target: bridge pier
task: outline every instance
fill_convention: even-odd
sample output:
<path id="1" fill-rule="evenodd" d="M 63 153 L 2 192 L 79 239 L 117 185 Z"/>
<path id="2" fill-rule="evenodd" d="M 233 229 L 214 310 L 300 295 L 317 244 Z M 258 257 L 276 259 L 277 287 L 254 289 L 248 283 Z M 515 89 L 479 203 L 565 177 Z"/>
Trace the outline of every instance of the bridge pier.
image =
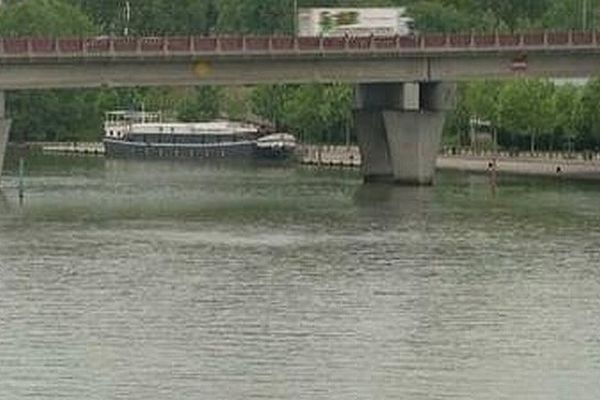
<path id="1" fill-rule="evenodd" d="M 383 181 L 411 185 L 433 185 L 436 159 L 439 151 L 446 112 L 453 106 L 455 86 L 451 84 L 435 83 L 374 83 L 372 84 L 361 84 L 357 87 L 355 95 L 354 123 L 363 162 L 362 169 L 365 181 Z"/>
<path id="2" fill-rule="evenodd" d="M 4 91 L 0 90 L 0 178 L 3 170 L 4 159 L 6 148 L 8 142 L 11 123 L 11 119 L 6 119 L 5 114 L 5 95 Z"/>

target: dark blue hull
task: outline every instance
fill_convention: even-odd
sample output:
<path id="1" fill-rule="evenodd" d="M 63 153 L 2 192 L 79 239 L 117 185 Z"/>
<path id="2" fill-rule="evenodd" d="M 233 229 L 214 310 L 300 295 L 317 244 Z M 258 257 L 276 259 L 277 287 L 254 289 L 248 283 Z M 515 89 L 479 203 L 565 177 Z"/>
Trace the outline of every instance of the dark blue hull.
<path id="1" fill-rule="evenodd" d="M 294 159 L 295 155 L 295 151 L 291 149 L 277 148 L 266 148 L 256 148 L 255 152 L 256 158 L 261 159 L 267 160 L 282 161 L 289 161 Z"/>
<path id="2" fill-rule="evenodd" d="M 212 159 L 249 159 L 256 157 L 256 143 L 253 141 L 245 141 L 225 143 L 207 144 L 183 144 L 161 143 L 145 143 L 105 139 L 104 142 L 106 156 L 113 158 L 134 158 L 157 159 L 199 159 L 203 160 Z"/>

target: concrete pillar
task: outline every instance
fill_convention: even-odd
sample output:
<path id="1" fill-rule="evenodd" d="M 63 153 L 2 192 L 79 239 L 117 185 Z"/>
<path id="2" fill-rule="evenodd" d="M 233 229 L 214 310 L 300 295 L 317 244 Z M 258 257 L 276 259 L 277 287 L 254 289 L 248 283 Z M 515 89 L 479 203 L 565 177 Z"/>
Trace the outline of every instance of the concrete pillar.
<path id="1" fill-rule="evenodd" d="M 393 179 L 393 176 L 390 151 L 387 138 L 385 123 L 380 112 L 375 110 L 365 110 L 359 109 L 354 111 L 354 128 L 357 133 L 357 138 L 362 160 L 362 171 L 365 181 L 389 181 Z"/>
<path id="2" fill-rule="evenodd" d="M 10 120 L 5 118 L 5 97 L 4 92 L 0 90 L 0 176 L 2 175 L 6 146 L 8 141 L 11 122 Z"/>
<path id="3" fill-rule="evenodd" d="M 358 85 L 355 95 L 354 119 L 356 132 L 363 162 L 362 170 L 365 181 L 389 181 L 401 184 L 418 185 L 433 185 L 436 159 L 439 150 L 446 111 L 452 108 L 455 94 L 454 85 L 438 83 L 377 83 Z"/>

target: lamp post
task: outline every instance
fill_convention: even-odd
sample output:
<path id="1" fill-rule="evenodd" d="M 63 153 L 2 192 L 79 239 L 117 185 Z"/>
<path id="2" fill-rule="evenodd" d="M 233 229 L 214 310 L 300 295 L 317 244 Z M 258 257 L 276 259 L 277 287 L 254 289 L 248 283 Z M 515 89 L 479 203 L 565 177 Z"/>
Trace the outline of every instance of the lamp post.
<path id="1" fill-rule="evenodd" d="M 130 1 L 126 1 L 125 4 L 125 21 L 124 36 L 126 36 L 126 38 L 129 34 L 129 26 L 131 15 L 131 8 Z"/>
<path id="2" fill-rule="evenodd" d="M 588 19 L 589 11 L 588 13 L 589 5 L 589 0 L 582 0 L 582 30 L 584 30 L 584 31 L 588 29 Z"/>
<path id="3" fill-rule="evenodd" d="M 298 25 L 297 27 L 298 21 L 298 0 L 293 0 L 293 36 L 297 36 L 297 31 Z"/>

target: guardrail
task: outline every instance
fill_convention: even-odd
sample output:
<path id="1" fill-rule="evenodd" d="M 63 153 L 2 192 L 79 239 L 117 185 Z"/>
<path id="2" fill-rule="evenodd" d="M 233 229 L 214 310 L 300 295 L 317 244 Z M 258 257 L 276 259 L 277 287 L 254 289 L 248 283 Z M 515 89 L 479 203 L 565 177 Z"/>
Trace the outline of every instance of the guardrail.
<path id="1" fill-rule="evenodd" d="M 207 54 L 211 55 L 292 53 L 380 52 L 474 51 L 496 49 L 502 50 L 570 48 L 582 48 L 597 47 L 600 42 L 600 32 L 535 32 L 512 34 L 468 34 L 405 36 L 333 37 L 250 36 L 192 37 L 149 37 L 55 38 L 0 38 L 0 58 L 24 58 L 83 56 L 132 56 L 161 55 L 166 56 Z"/>

